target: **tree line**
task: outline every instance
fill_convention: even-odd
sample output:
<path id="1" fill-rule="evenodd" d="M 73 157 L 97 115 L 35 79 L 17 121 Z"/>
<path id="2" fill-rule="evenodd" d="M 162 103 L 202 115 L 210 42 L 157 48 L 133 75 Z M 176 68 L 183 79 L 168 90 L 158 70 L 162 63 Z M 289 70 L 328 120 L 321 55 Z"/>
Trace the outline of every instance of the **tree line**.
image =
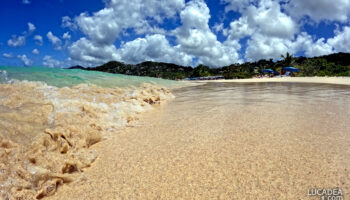
<path id="1" fill-rule="evenodd" d="M 237 63 L 217 68 L 213 68 L 201 64 L 193 68 L 189 66 L 182 66 L 170 63 L 154 62 L 149 61 L 134 65 L 132 64 L 127 64 L 116 61 L 111 61 L 100 66 L 89 68 L 78 66 L 71 67 L 70 69 L 81 69 L 129 75 L 155 77 L 174 80 L 195 77 L 218 76 L 222 76 L 226 79 L 233 79 L 250 78 L 254 76 L 262 74 L 264 69 L 272 69 L 278 73 L 282 71 L 283 67 L 293 66 L 301 70 L 295 76 L 350 76 L 350 53 L 337 53 L 324 56 L 308 58 L 304 57 L 295 57 L 288 53 L 285 55 L 281 55 L 281 60 L 275 61 L 272 59 L 264 59 L 254 62 L 247 62 L 240 64 Z"/>

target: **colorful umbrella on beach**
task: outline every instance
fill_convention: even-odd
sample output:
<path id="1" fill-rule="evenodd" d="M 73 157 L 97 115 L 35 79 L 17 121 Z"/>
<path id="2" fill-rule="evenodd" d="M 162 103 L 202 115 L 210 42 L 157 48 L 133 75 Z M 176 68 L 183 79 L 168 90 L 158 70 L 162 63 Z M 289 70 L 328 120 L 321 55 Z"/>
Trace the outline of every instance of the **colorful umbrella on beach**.
<path id="1" fill-rule="evenodd" d="M 275 73 L 274 70 L 270 69 L 267 69 L 263 70 L 263 73 Z"/>
<path id="2" fill-rule="evenodd" d="M 295 72 L 299 72 L 300 70 L 294 67 L 284 67 L 283 70 L 286 71 Z"/>

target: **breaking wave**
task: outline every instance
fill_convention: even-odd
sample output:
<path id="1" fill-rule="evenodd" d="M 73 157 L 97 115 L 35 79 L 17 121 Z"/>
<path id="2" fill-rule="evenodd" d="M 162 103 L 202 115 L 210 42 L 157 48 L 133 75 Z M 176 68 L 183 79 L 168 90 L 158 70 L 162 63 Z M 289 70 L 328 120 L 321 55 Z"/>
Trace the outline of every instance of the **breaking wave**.
<path id="1" fill-rule="evenodd" d="M 66 87 L 51 86 L 44 82 L 36 81 L 15 80 L 9 79 L 6 71 L 2 70 L 0 74 L 0 118 L 0 197 L 4 199 L 39 199 L 54 193 L 60 185 L 74 181 L 79 180 L 84 169 L 90 166 L 98 156 L 98 152 L 94 151 L 90 147 L 112 134 L 117 133 L 126 127 L 135 125 L 141 113 L 152 109 L 152 104 L 159 104 L 168 100 L 174 98 L 170 91 L 159 85 L 146 83 L 131 87 L 105 87 L 84 83 Z"/>

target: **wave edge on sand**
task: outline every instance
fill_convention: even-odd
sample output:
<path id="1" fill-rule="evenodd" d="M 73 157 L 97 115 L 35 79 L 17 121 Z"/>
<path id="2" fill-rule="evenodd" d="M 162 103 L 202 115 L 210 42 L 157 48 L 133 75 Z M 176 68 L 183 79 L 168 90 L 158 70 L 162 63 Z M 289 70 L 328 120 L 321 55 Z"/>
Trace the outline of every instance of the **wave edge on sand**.
<path id="1" fill-rule="evenodd" d="M 108 137 L 109 134 L 114 134 L 126 127 L 135 125 L 141 113 L 151 110 L 153 104 L 160 104 L 175 97 L 170 91 L 157 85 L 146 84 L 132 89 L 112 88 L 105 88 L 94 85 L 82 84 L 70 87 L 60 88 L 48 85 L 42 82 L 18 81 L 13 81 L 8 84 L 0 84 L 0 162 L 0 197 L 6 199 L 16 199 L 20 198 L 33 199 L 39 199 L 54 194 L 58 186 L 67 183 L 83 178 L 82 172 L 94 162 L 99 153 L 89 148 L 93 145 Z"/>

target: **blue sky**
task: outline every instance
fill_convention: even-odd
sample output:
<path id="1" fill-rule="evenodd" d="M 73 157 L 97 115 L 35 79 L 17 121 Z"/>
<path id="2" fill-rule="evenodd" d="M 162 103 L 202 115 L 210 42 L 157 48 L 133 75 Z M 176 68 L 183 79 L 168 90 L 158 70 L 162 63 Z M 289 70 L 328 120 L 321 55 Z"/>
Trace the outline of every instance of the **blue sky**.
<path id="1" fill-rule="evenodd" d="M 264 59 L 280 59 L 280 55 L 289 52 L 297 56 L 316 56 L 339 52 L 350 52 L 350 0 L 241 0 L 193 0 L 189 1 L 181 0 L 89 0 L 2 0 L 0 8 L 0 58 L 0 65 L 25 66 L 66 67 L 73 65 L 95 66 L 111 60 L 117 60 L 129 63 L 137 63 L 149 60 L 175 63 L 194 66 L 201 63 L 213 67 L 217 67 L 234 63 Z"/>

